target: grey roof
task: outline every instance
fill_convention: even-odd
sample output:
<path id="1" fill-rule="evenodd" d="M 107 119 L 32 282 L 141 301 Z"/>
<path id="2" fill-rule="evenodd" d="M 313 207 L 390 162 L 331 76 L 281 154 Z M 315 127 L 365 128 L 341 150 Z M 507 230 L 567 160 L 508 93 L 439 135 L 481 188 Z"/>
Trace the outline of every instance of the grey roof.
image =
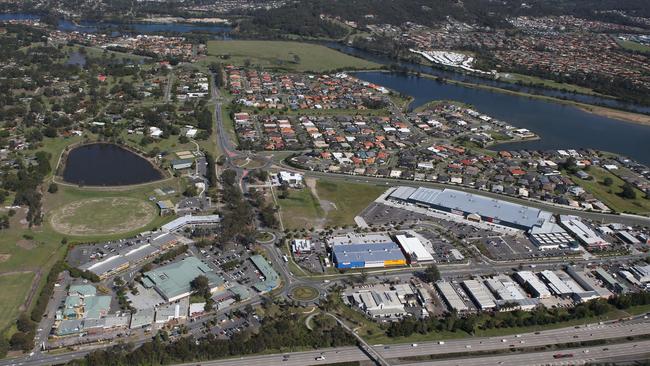
<path id="1" fill-rule="evenodd" d="M 535 208 L 488 197 L 451 189 L 440 190 L 420 187 L 413 194 L 409 196 L 408 200 L 424 204 L 444 207 L 453 210 L 457 210 L 469 213 L 475 213 L 485 217 L 490 217 L 497 220 L 528 227 L 532 227 L 536 225 L 540 225 L 553 215 L 549 212 L 543 211 Z"/>
<path id="2" fill-rule="evenodd" d="M 253 287 L 260 292 L 264 292 L 269 291 L 279 286 L 280 282 L 280 278 L 276 271 L 272 267 L 265 258 L 260 255 L 254 255 L 250 257 L 251 260 L 258 269 L 265 279 L 262 281 L 254 284 Z"/>
<path id="3" fill-rule="evenodd" d="M 390 196 L 397 199 L 406 200 L 416 191 L 416 188 L 405 186 L 398 186 L 390 195 Z"/>
<path id="4" fill-rule="evenodd" d="M 344 244 L 333 246 L 332 250 L 337 262 L 371 262 L 397 260 L 406 260 L 401 250 L 397 244 L 392 242 L 390 243 L 364 244 Z"/>
<path id="5" fill-rule="evenodd" d="M 149 285 L 153 283 L 157 291 L 169 301 L 181 296 L 189 295 L 191 288 L 190 282 L 198 276 L 202 275 L 208 278 L 210 287 L 213 288 L 223 285 L 224 281 L 210 269 L 210 267 L 195 257 L 191 256 L 179 261 L 144 273 L 143 277 L 149 281 L 144 281 L 145 285 Z"/>
<path id="6" fill-rule="evenodd" d="M 97 275 L 100 276 L 124 265 L 128 265 L 129 261 L 124 257 L 120 255 L 115 255 L 99 262 L 90 262 L 78 267 L 83 270 L 88 270 Z"/>

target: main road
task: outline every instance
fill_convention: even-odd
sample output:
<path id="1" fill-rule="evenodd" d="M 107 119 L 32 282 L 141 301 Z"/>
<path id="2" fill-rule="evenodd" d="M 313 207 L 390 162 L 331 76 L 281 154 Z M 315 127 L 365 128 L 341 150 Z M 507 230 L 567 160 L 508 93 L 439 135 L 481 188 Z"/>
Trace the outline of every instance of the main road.
<path id="1" fill-rule="evenodd" d="M 643 336 L 650 334 L 650 324 L 646 319 L 639 318 L 630 321 L 600 324 L 593 324 L 589 326 L 571 327 L 517 335 L 467 338 L 437 342 L 423 342 L 418 344 L 374 345 L 381 357 L 389 361 L 392 359 L 435 355 L 439 358 L 449 358 L 449 360 L 425 362 L 424 365 L 496 365 L 500 363 L 511 365 L 560 364 L 570 358 L 558 360 L 552 357 L 556 354 L 573 354 L 572 362 L 584 359 L 594 360 L 649 352 L 649 341 L 628 340 L 628 337 Z M 201 366 L 262 366 L 278 364 L 289 366 L 320 365 L 343 362 L 368 361 L 368 356 L 357 347 L 340 347 L 301 352 L 285 353 L 201 362 Z M 550 352 L 540 352 L 536 351 L 546 346 L 599 340 L 619 340 L 606 345 L 558 350 Z M 499 351 L 508 350 L 508 354 L 493 356 L 482 356 L 478 358 L 457 355 L 475 352 Z M 187 366 L 198 364 L 194 362 L 178 365 Z M 509 349 L 520 350 L 516 354 Z"/>

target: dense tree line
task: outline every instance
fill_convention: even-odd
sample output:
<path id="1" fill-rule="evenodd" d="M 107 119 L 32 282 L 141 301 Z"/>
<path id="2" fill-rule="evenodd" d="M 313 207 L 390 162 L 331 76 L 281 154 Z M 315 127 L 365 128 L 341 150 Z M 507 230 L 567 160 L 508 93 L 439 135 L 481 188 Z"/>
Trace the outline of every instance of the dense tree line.
<path id="1" fill-rule="evenodd" d="M 70 365 L 117 366 L 160 365 L 183 362 L 202 361 L 227 357 L 248 355 L 263 352 L 276 352 L 309 348 L 339 347 L 354 344 L 355 339 L 336 323 L 325 319 L 316 319 L 313 331 L 308 330 L 299 315 L 291 315 L 287 313 L 283 313 L 276 318 L 265 318 L 262 322 L 261 328 L 255 333 L 248 331 L 237 333 L 229 340 L 218 339 L 212 334 L 200 339 L 190 337 L 181 339 L 172 343 L 166 342 L 163 334 L 156 335 L 153 340 L 135 349 L 129 344 L 118 345 L 108 349 L 92 352 L 82 360 L 72 361 Z"/>
<path id="2" fill-rule="evenodd" d="M 255 231 L 254 223 L 255 215 L 252 206 L 244 197 L 239 187 L 237 180 L 237 175 L 234 170 L 228 169 L 221 174 L 222 192 L 222 198 L 225 204 L 225 209 L 222 213 L 223 218 L 221 224 L 221 234 L 218 239 L 223 243 L 233 240 L 240 240 L 247 243 L 251 243 L 254 241 Z"/>

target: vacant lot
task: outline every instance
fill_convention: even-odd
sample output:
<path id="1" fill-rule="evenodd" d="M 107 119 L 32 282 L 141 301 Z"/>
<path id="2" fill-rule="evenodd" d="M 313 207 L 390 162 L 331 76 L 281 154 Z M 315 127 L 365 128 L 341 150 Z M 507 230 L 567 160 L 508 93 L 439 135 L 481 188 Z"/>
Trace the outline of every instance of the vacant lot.
<path id="1" fill-rule="evenodd" d="M 9 325 L 16 319 L 19 313 L 19 308 L 24 302 L 30 289 L 34 274 L 26 272 L 20 272 L 16 273 L 0 274 L 0 289 L 2 289 L 2 301 L 0 301 L 0 330 L 4 330 Z"/>
<path id="2" fill-rule="evenodd" d="M 385 191 L 386 187 L 374 185 L 342 182 L 330 180 L 318 180 L 316 187 L 320 199 L 331 203 L 332 207 L 328 211 L 326 225 L 333 226 L 354 225 L 354 218 L 365 208 Z"/>
<path id="3" fill-rule="evenodd" d="M 305 188 L 300 190 L 290 190 L 288 197 L 278 200 L 281 209 L 282 221 L 286 229 L 297 229 L 317 227 L 322 220 L 324 213 L 318 202 L 311 193 L 309 189 Z"/>
<path id="4" fill-rule="evenodd" d="M 143 200 L 124 197 L 105 197 L 101 198 L 94 198 L 78 201 L 68 204 L 52 213 L 50 222 L 54 230 L 64 234 L 78 236 L 109 235 L 130 232 L 146 225 L 152 221 L 156 215 L 156 211 L 153 205 Z"/>
<path id="5" fill-rule="evenodd" d="M 650 214 L 650 200 L 645 198 L 645 194 L 640 191 L 635 189 L 637 199 L 626 199 L 620 196 L 624 182 L 619 178 L 609 172 L 599 168 L 592 168 L 587 172 L 595 179 L 591 180 L 584 180 L 574 177 L 572 179 L 590 193 L 614 210 L 618 212 L 626 212 L 646 215 Z M 611 178 L 613 182 L 612 186 L 605 186 L 604 181 L 607 177 Z"/>
<path id="6" fill-rule="evenodd" d="M 241 66 L 248 65 L 255 67 L 296 71 L 305 71 L 320 72 L 341 69 L 370 69 L 379 68 L 378 64 L 363 60 L 331 49 L 324 46 L 306 43 L 283 41 L 208 41 L 208 55 L 214 56 L 222 62 Z"/>

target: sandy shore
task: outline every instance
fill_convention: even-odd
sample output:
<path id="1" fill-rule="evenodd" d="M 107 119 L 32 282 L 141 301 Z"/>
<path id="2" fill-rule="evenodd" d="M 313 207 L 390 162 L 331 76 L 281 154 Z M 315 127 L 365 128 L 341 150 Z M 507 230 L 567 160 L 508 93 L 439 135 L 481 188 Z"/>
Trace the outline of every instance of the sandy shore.
<path id="1" fill-rule="evenodd" d="M 591 113 L 610 118 L 638 124 L 646 125 L 650 125 L 650 116 L 642 114 L 631 112 L 623 111 L 604 107 L 596 106 L 580 105 L 577 107 L 586 112 Z"/>

